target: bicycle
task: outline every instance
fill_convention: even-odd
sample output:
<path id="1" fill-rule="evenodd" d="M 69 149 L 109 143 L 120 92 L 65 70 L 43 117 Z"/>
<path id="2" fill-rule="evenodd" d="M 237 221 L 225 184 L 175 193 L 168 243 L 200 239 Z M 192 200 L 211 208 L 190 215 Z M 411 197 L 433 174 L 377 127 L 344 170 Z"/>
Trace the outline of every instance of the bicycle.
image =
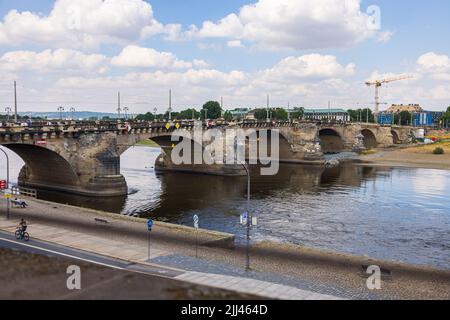
<path id="1" fill-rule="evenodd" d="M 17 240 L 22 240 L 29 241 L 29 237 L 30 238 L 28 233 L 24 231 L 21 228 L 17 228 L 16 233 L 15 231 L 15 236 Z"/>

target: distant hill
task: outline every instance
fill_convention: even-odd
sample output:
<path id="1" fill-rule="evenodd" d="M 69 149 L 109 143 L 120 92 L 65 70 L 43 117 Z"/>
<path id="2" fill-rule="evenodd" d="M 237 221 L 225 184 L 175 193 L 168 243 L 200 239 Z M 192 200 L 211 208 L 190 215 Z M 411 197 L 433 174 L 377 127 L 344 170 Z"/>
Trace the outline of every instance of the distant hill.
<path id="1" fill-rule="evenodd" d="M 101 119 L 104 117 L 117 118 L 117 113 L 104 113 L 100 112 L 82 111 L 77 111 L 72 114 L 71 112 L 63 112 L 62 115 L 63 119 L 69 119 L 73 118 L 78 120 L 79 119 L 85 120 L 92 119 Z M 60 119 L 60 112 L 35 112 L 29 111 L 27 112 L 19 112 L 19 116 L 28 116 L 32 115 L 34 117 L 39 117 L 49 119 Z"/>

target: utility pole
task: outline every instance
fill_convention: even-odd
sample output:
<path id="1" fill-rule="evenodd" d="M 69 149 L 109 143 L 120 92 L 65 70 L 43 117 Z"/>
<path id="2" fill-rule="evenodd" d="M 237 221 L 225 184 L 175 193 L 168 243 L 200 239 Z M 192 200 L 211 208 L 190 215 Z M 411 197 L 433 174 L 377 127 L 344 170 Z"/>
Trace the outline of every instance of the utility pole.
<path id="1" fill-rule="evenodd" d="M 17 94 L 16 81 L 14 81 L 14 100 L 15 114 L 15 118 L 14 118 L 16 123 L 18 122 L 17 107 Z"/>
<path id="2" fill-rule="evenodd" d="M 169 121 L 171 121 L 172 117 L 171 118 L 172 108 L 172 99 L 171 88 L 169 91 L 169 106 L 168 110 L 169 116 Z"/>
<path id="3" fill-rule="evenodd" d="M 71 119 L 74 120 L 74 112 L 76 111 L 74 107 L 71 107 L 70 109 L 71 115 Z"/>
<path id="4" fill-rule="evenodd" d="M 7 113 L 7 118 L 9 122 L 10 120 L 10 112 L 12 111 L 10 107 L 6 107 L 5 110 Z"/>
<path id="5" fill-rule="evenodd" d="M 328 101 L 328 122 L 331 122 L 331 103 L 332 102 Z"/>
<path id="6" fill-rule="evenodd" d="M 118 106 L 117 110 L 118 114 L 118 119 L 120 119 L 121 105 L 121 101 L 120 92 L 118 92 Z"/>
<path id="7" fill-rule="evenodd" d="M 288 102 L 288 121 L 290 122 L 291 119 L 290 114 L 290 102 Z"/>
<path id="8" fill-rule="evenodd" d="M 60 120 L 64 119 L 63 118 L 62 113 L 64 111 L 64 107 L 60 106 L 59 108 L 58 106 L 58 110 L 60 113 Z"/>

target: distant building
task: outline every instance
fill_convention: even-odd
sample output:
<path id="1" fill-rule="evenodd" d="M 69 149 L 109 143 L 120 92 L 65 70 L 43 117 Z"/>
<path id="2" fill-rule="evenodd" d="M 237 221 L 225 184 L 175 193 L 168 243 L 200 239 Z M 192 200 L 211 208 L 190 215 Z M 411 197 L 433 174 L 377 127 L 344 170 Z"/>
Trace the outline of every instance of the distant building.
<path id="1" fill-rule="evenodd" d="M 246 118 L 246 117 L 250 110 L 249 108 L 237 108 L 233 110 L 230 110 L 231 115 L 232 113 L 233 119 L 241 119 Z"/>
<path id="2" fill-rule="evenodd" d="M 406 105 L 400 104 L 394 104 L 386 110 L 385 113 L 389 113 L 394 114 L 399 113 L 404 111 L 411 112 L 418 112 L 416 113 L 422 112 L 424 111 L 422 107 L 418 104 L 410 104 Z"/>
<path id="3" fill-rule="evenodd" d="M 255 112 L 258 110 L 252 110 L 248 112 L 245 117 L 246 120 L 254 120 L 256 119 L 255 114 Z"/>
<path id="4" fill-rule="evenodd" d="M 444 112 L 424 111 L 423 110 L 419 112 L 412 112 L 413 116 L 412 117 L 412 125 L 415 126 L 425 126 L 430 127 L 439 125 L 439 122 Z M 378 123 L 384 125 L 382 124 L 388 125 L 395 124 L 394 121 L 395 113 L 388 113 L 385 111 L 378 114 Z M 407 119 L 410 123 L 411 119 Z"/>
<path id="5" fill-rule="evenodd" d="M 344 121 L 342 122 L 350 121 L 350 117 L 349 113 L 345 110 L 343 109 L 305 109 L 304 112 L 304 119 L 317 120 L 325 120 Z"/>

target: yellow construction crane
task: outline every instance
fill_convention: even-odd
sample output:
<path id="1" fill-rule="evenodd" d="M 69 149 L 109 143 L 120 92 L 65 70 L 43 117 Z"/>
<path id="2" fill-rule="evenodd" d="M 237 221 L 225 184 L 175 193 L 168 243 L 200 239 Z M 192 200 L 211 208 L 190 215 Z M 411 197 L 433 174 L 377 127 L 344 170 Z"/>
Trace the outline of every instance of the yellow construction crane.
<path id="1" fill-rule="evenodd" d="M 378 80 L 367 81 L 365 84 L 368 86 L 374 86 L 375 88 L 375 94 L 374 113 L 374 117 L 375 123 L 378 123 L 378 119 L 379 107 L 380 104 L 379 99 L 379 89 L 383 84 L 387 84 L 391 82 L 399 81 L 412 78 L 414 77 L 410 75 L 405 75 L 403 76 L 395 77 Z"/>

